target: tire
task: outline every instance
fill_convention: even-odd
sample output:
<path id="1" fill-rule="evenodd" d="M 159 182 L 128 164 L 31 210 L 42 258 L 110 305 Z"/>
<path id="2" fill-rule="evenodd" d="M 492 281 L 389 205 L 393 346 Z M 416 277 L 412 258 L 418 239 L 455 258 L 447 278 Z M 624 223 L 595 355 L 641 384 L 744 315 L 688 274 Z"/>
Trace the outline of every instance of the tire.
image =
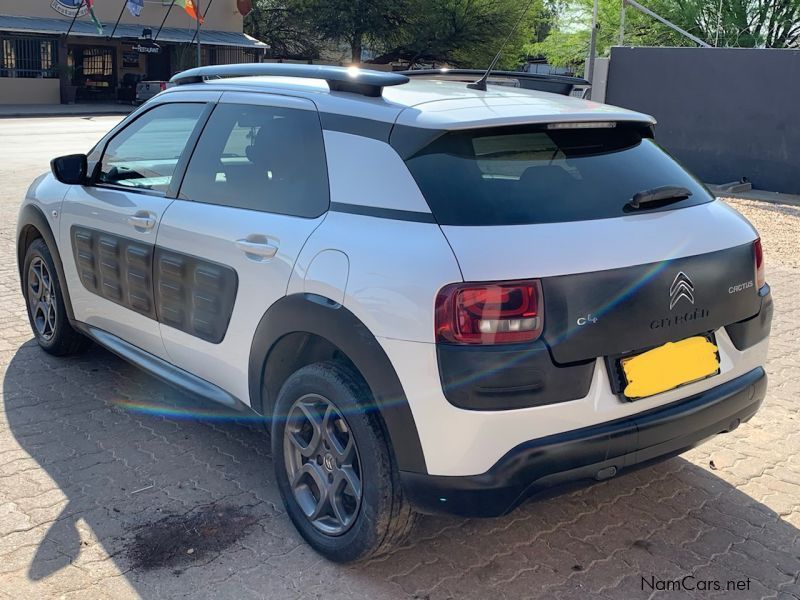
<path id="1" fill-rule="evenodd" d="M 371 393 L 362 378 L 344 365 L 334 362 L 322 362 L 303 367 L 288 378 L 278 393 L 271 430 L 271 439 L 276 478 L 288 515 L 303 538 L 318 552 L 336 563 L 362 560 L 384 553 L 404 539 L 413 527 L 415 515 L 403 496 L 395 464 L 379 416 L 368 408 L 372 402 Z M 328 497 L 336 498 L 325 507 L 318 483 L 326 474 L 333 491 Z M 356 498 L 354 480 L 360 482 L 361 498 Z M 303 445 L 308 456 L 303 456 L 300 450 Z M 315 434 L 312 419 L 318 426 Z"/>
<path id="2" fill-rule="evenodd" d="M 57 356 L 65 356 L 77 353 L 87 348 L 90 343 L 88 339 L 76 331 L 70 324 L 67 316 L 61 282 L 58 277 L 58 273 L 47 245 L 43 239 L 37 238 L 29 246 L 24 257 L 22 276 L 27 311 L 31 327 L 39 345 L 44 351 Z"/>

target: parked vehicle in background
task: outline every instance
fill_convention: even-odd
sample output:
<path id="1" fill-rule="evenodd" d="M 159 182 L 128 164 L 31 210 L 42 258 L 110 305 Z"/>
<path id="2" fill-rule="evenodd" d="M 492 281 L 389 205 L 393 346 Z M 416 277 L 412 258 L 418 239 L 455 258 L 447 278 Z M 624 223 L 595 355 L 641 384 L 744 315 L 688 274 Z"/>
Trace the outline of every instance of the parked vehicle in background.
<path id="1" fill-rule="evenodd" d="M 17 245 L 21 281 L 34 334 L 44 351 L 66 356 L 95 341 L 179 388 L 242 411 L 256 411 L 270 426 L 275 477 L 289 516 L 307 542 L 333 561 L 358 560 L 384 552 L 409 533 L 417 512 L 495 517 L 534 495 L 564 484 L 591 483 L 682 452 L 717 434 L 733 430 L 756 413 L 766 393 L 765 363 L 773 307 L 759 237 L 748 221 L 714 197 L 654 142 L 652 117 L 572 97 L 528 88 L 537 75 L 517 73 L 526 86 L 479 89 L 430 73 L 398 74 L 306 65 L 258 64 L 191 69 L 107 134 L 88 154 L 61 157 L 31 186 L 20 212 Z"/>
<path id="2" fill-rule="evenodd" d="M 147 80 L 138 82 L 136 86 L 136 91 L 135 104 L 141 104 L 152 98 L 170 87 L 169 81 L 159 81 Z"/>

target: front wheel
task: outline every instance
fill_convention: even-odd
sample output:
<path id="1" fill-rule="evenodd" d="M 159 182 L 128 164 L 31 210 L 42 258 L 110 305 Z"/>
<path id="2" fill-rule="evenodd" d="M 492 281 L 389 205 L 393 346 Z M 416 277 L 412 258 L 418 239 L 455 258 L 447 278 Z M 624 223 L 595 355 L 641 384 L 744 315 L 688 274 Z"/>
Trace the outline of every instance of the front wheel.
<path id="1" fill-rule="evenodd" d="M 277 399 L 271 431 L 276 477 L 288 514 L 303 537 L 319 553 L 336 562 L 360 560 L 385 552 L 405 538 L 413 525 L 414 514 L 403 497 L 397 474 L 381 423 L 374 410 L 370 391 L 360 377 L 345 366 L 333 361 L 306 366 L 294 373 L 283 385 Z"/>
<path id="2" fill-rule="evenodd" d="M 26 252 L 23 264 L 23 281 L 27 310 L 32 329 L 40 347 L 50 354 L 61 356 L 77 353 L 88 346 L 89 340 L 73 329 L 68 320 L 64 300 L 64 296 L 55 265 L 47 245 L 42 238 L 38 238 L 31 243 Z"/>

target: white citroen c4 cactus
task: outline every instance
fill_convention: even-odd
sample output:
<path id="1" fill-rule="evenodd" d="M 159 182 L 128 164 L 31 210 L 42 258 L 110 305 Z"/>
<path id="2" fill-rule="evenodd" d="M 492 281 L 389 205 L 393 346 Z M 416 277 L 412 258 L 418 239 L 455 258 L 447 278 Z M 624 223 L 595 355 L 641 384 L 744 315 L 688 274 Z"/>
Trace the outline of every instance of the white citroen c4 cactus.
<path id="1" fill-rule="evenodd" d="M 467 87 L 468 76 L 457 72 L 385 73 L 303 65 L 260 64 L 199 68 L 175 76 L 174 86 L 149 101 L 105 136 L 88 154 L 61 157 L 31 186 L 20 212 L 17 243 L 21 283 L 34 333 L 43 350 L 59 356 L 77 351 L 90 339 L 188 393 L 263 416 L 270 426 L 275 472 L 288 514 L 308 543 L 333 561 L 357 560 L 384 551 L 407 534 L 418 511 L 489 517 L 509 512 L 527 498 L 571 484 L 605 480 L 636 466 L 674 455 L 753 417 L 766 393 L 765 361 L 772 310 L 758 234 L 745 219 L 714 197 L 654 142 L 651 116 L 570 97 L 570 79 L 497 73 L 486 91 Z"/>

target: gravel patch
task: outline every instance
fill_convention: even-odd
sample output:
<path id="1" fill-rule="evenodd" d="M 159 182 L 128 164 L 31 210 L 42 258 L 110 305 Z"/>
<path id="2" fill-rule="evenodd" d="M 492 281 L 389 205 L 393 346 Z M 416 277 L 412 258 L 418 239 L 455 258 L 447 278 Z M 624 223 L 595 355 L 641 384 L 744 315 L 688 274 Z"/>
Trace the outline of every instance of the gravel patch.
<path id="1" fill-rule="evenodd" d="M 800 267 L 800 207 L 791 205 L 777 204 L 759 201 L 729 198 L 721 199 L 746 217 L 760 233 L 765 256 L 768 278 L 770 265 L 785 266 L 796 269 Z"/>

